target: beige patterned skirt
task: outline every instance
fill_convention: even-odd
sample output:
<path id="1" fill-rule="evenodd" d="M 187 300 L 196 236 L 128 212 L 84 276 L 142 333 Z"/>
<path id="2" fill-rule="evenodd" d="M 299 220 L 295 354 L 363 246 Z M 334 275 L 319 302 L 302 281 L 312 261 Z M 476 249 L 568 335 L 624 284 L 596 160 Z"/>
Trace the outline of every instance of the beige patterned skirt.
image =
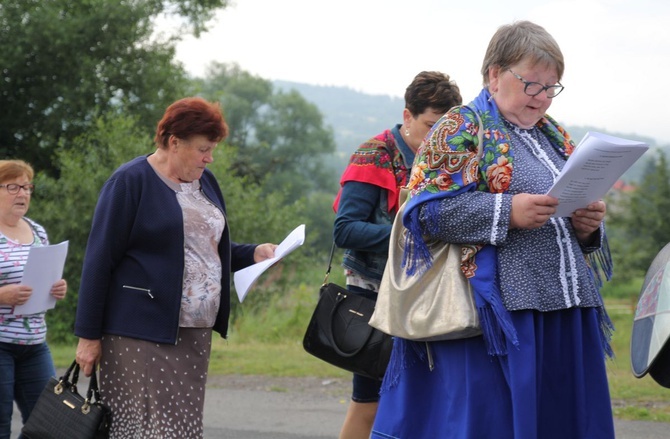
<path id="1" fill-rule="evenodd" d="M 203 410 L 212 332 L 211 328 L 179 328 L 177 345 L 161 344 L 120 336 L 106 335 L 102 336 L 102 358 L 100 368 L 100 389 L 102 401 L 112 409 L 112 419 L 110 439 L 199 439 L 203 437 Z"/>

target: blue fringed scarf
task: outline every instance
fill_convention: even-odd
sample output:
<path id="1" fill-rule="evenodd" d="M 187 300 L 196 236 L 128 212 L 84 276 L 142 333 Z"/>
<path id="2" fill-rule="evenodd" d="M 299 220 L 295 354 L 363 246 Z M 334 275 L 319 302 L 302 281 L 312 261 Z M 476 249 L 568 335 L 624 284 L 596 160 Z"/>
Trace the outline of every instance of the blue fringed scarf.
<path id="1" fill-rule="evenodd" d="M 437 206 L 429 201 L 456 196 L 464 192 L 477 190 L 494 193 L 503 193 L 507 191 L 511 180 L 514 163 L 513 151 L 510 147 L 510 137 L 496 106 L 487 89 L 483 89 L 477 98 L 466 107 L 458 107 L 451 110 L 436 123 L 417 153 L 409 183 L 410 197 L 404 212 L 403 223 L 408 230 L 403 265 L 409 275 L 422 272 L 432 264 L 430 252 L 424 241 L 419 218 L 419 207 L 427 202 L 428 215 L 436 214 Z M 488 353 L 497 356 L 506 355 L 508 342 L 515 346 L 519 344 L 516 332 L 509 313 L 502 302 L 497 275 L 497 252 L 494 245 L 465 245 L 461 269 L 472 285 Z M 574 144 L 567 133 L 551 118 L 545 115 L 537 124 L 560 154 L 567 159 L 574 149 Z M 611 276 L 611 259 L 605 238 L 602 248 L 588 256 L 589 267 L 598 284 L 602 284 L 602 272 L 608 280 Z M 612 325 L 603 308 L 600 312 L 603 346 L 608 356 L 612 353 L 609 343 Z M 484 130 L 482 151 L 479 155 L 477 134 L 480 129 Z M 479 114 L 483 127 L 479 126 L 472 108 Z"/>

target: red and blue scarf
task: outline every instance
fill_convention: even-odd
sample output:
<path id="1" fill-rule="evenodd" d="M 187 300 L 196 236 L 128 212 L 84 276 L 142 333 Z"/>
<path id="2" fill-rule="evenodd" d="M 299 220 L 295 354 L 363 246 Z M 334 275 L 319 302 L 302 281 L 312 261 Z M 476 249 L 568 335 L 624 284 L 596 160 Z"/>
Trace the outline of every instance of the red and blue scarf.
<path id="1" fill-rule="evenodd" d="M 333 209 L 337 212 L 342 188 L 346 182 L 353 181 L 372 184 L 388 191 L 388 213 L 397 212 L 400 189 L 406 183 L 408 171 L 391 130 L 385 131 L 364 143 L 352 154 L 349 164 L 343 173 L 340 180 L 340 189 L 333 203 Z"/>

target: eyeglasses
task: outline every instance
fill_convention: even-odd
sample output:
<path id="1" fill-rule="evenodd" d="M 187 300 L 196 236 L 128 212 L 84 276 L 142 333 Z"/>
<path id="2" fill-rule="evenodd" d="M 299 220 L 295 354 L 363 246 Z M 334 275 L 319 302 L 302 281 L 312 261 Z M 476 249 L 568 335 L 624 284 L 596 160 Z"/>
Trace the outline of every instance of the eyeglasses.
<path id="1" fill-rule="evenodd" d="M 511 73 L 518 79 L 525 84 L 524 93 L 530 96 L 534 97 L 538 95 L 543 91 L 546 91 L 547 97 L 551 99 L 555 97 L 563 91 L 564 86 L 559 83 L 555 85 L 547 86 L 540 84 L 542 83 L 528 81 L 510 69 L 506 69 Z"/>
<path id="2" fill-rule="evenodd" d="M 5 187 L 8 193 L 13 195 L 18 193 L 20 189 L 23 189 L 27 194 L 31 194 L 34 192 L 35 186 L 34 184 L 27 184 L 23 185 L 15 184 L 0 184 L 0 187 Z"/>

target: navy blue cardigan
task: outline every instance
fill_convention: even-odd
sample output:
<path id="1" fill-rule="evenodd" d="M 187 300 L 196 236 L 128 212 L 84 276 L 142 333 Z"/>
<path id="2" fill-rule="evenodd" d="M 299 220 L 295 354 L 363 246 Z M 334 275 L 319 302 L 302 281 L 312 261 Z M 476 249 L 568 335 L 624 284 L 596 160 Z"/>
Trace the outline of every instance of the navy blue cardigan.
<path id="1" fill-rule="evenodd" d="M 176 343 L 178 332 L 184 269 L 184 240 L 182 211 L 176 197 L 176 193 L 163 182 L 147 161 L 147 156 L 141 156 L 119 167 L 102 187 L 95 211 L 84 260 L 75 324 L 75 335 L 88 339 L 99 339 L 103 333 L 125 336 L 160 343 Z M 213 329 L 226 338 L 230 311 L 230 291 L 231 273 L 254 263 L 253 256 L 256 245 L 232 243 L 230 239 L 229 228 L 227 223 L 218 247 L 222 267 L 221 286 L 221 304 Z M 218 184 L 211 171 L 206 169 L 200 180 L 203 193 L 225 214 L 225 203 Z"/>

